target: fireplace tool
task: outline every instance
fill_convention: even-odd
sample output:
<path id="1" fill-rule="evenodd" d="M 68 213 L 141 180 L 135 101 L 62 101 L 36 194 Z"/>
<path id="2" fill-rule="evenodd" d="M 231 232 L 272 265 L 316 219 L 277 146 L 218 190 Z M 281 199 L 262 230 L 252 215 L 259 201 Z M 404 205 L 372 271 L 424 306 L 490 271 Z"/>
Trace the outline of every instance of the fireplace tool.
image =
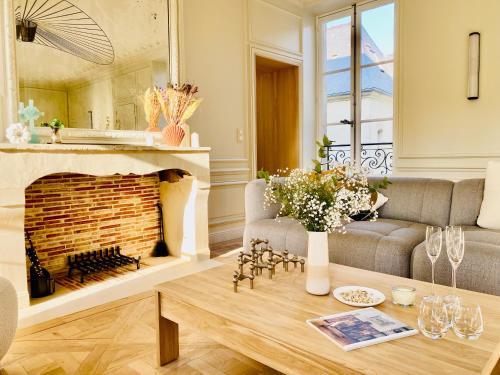
<path id="1" fill-rule="evenodd" d="M 121 254 L 121 250 L 119 246 L 102 250 L 77 254 L 67 257 L 69 266 L 68 277 L 72 277 L 74 269 L 80 271 L 80 282 L 85 283 L 85 276 L 95 273 L 111 270 L 124 266 L 132 264 L 135 264 L 137 269 L 140 269 L 140 265 L 141 255 L 137 258 L 126 256 Z"/>
<path id="2" fill-rule="evenodd" d="M 25 238 L 29 245 L 26 249 L 26 253 L 31 263 L 30 270 L 30 294 L 32 298 L 39 298 L 47 296 L 53 294 L 55 291 L 55 282 L 54 278 L 47 269 L 41 266 L 37 253 L 34 247 L 31 239 L 29 233 L 25 230 Z"/>
<path id="3" fill-rule="evenodd" d="M 157 203 L 157 206 L 159 210 L 159 218 L 160 224 L 159 222 L 160 234 L 160 238 L 155 245 L 153 252 L 153 256 L 158 257 L 165 257 L 169 255 L 168 247 L 165 241 L 164 232 L 163 211 L 163 206 L 161 203 Z"/>

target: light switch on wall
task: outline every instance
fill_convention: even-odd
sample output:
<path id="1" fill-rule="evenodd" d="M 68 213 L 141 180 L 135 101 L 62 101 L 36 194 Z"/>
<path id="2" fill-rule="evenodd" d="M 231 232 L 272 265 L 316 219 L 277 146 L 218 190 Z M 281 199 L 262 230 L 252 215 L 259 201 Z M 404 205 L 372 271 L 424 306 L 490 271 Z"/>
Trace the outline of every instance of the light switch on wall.
<path id="1" fill-rule="evenodd" d="M 244 139 L 244 136 L 243 129 L 239 128 L 235 130 L 237 130 L 237 143 L 242 143 Z"/>

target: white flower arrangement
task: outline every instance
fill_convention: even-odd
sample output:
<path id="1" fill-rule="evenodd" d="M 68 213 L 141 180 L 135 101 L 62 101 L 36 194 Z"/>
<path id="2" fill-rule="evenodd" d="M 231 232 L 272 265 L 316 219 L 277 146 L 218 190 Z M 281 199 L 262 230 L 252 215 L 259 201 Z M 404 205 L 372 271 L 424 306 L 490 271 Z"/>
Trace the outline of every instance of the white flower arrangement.
<path id="1" fill-rule="evenodd" d="M 288 216 L 295 219 L 301 223 L 308 232 L 326 232 L 330 233 L 336 230 L 345 231 L 345 224 L 352 221 L 351 217 L 359 214 L 369 207 L 371 220 L 377 220 L 377 211 L 372 208 L 376 195 L 377 189 L 386 187 L 390 183 L 387 178 L 375 185 L 369 186 L 367 175 L 358 165 L 338 165 L 333 170 L 322 171 L 320 161 L 315 160 L 316 168 L 312 170 L 297 169 L 281 171 L 275 175 L 269 176 L 266 172 L 262 171 L 264 177 L 267 181 L 265 193 L 265 207 L 278 204 L 280 208 L 277 217 Z M 320 158 L 324 158 L 323 146 L 331 143 L 325 136 L 318 153 Z"/>
<path id="2" fill-rule="evenodd" d="M 6 130 L 6 136 L 11 144 L 26 144 L 30 141 L 31 137 L 31 133 L 25 125 L 21 123 L 12 123 Z"/>

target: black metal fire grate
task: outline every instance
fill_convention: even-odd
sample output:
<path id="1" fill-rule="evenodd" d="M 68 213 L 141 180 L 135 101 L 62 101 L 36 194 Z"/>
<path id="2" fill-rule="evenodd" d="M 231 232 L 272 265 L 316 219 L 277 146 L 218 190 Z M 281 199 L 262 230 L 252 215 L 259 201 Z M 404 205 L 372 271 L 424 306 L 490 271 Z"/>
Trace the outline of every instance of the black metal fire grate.
<path id="1" fill-rule="evenodd" d="M 80 271 L 80 282 L 85 283 L 85 276 L 96 273 L 106 271 L 113 270 L 128 265 L 135 264 L 138 270 L 140 266 L 141 255 L 137 258 L 127 256 L 120 254 L 120 247 L 119 246 L 108 249 L 83 253 L 72 256 L 68 256 L 68 266 L 69 264 L 68 276 L 72 277 L 74 269 Z"/>

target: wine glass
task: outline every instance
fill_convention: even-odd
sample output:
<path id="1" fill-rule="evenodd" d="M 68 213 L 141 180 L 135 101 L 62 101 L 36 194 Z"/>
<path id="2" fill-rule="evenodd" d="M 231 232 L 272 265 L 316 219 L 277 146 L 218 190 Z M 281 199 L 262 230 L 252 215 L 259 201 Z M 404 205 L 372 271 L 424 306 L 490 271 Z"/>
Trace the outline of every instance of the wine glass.
<path id="1" fill-rule="evenodd" d="M 463 259 L 464 255 L 465 244 L 464 233 L 461 227 L 451 226 L 447 226 L 445 233 L 445 238 L 447 254 L 452 267 L 452 284 L 454 291 L 454 295 L 456 290 L 456 272 Z"/>
<path id="2" fill-rule="evenodd" d="M 442 228 L 433 226 L 428 226 L 426 229 L 426 251 L 429 258 L 431 262 L 432 276 L 432 292 L 434 295 L 435 271 L 435 264 L 441 252 L 442 244 Z"/>
<path id="3" fill-rule="evenodd" d="M 418 325 L 422 334 L 427 337 L 433 339 L 441 339 L 447 332 L 449 327 L 447 311 L 442 297 L 434 295 L 422 297 L 423 298 L 420 304 L 418 320 Z"/>
<path id="4" fill-rule="evenodd" d="M 481 334 L 484 328 L 482 314 L 480 306 L 476 304 L 469 304 L 459 301 L 455 309 L 452 322 L 453 330 L 458 337 L 467 339 L 468 340 L 476 340 Z"/>

